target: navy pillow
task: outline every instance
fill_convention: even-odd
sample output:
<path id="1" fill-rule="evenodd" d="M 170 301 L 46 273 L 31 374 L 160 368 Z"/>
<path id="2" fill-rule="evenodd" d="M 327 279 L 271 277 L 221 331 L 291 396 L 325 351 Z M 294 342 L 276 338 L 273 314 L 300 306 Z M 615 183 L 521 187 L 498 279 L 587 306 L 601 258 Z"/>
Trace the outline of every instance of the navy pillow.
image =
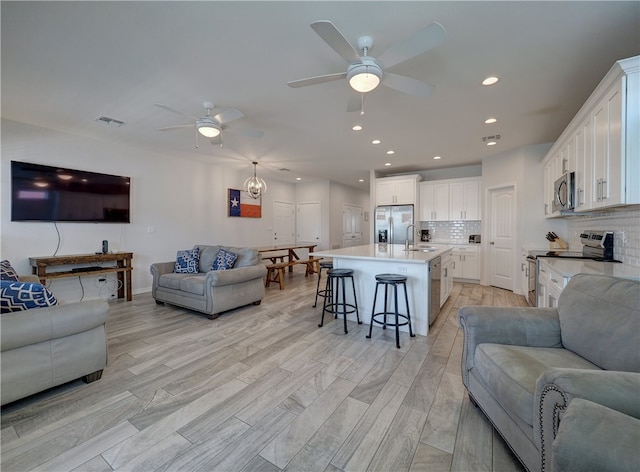
<path id="1" fill-rule="evenodd" d="M 199 263 L 199 249 L 195 247 L 195 249 L 179 251 L 177 253 L 176 262 L 174 268 L 174 273 L 198 273 Z"/>
<path id="2" fill-rule="evenodd" d="M 212 270 L 227 270 L 232 268 L 238 256 L 234 253 L 228 252 L 221 248 L 218 253 L 213 263 Z"/>
<path id="3" fill-rule="evenodd" d="M 19 282 L 4 280 L 0 281 L 0 304 L 2 313 L 7 313 L 57 305 L 57 301 L 54 295 L 42 284 L 29 282 Z"/>
<path id="4" fill-rule="evenodd" d="M 13 281 L 19 281 L 19 277 L 17 273 L 8 260 L 4 260 L 0 262 L 0 279 L 4 281 L 6 280 Z"/>

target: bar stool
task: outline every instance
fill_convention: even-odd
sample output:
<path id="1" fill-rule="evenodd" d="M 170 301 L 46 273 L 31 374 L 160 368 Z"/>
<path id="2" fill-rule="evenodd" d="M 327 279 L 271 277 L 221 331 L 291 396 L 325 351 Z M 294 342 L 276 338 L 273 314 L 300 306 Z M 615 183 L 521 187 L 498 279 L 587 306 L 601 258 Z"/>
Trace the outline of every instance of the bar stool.
<path id="1" fill-rule="evenodd" d="M 362 324 L 359 317 L 358 307 L 354 279 L 354 270 L 344 268 L 332 269 L 327 270 L 327 277 L 321 322 L 318 327 L 323 326 L 325 312 L 332 313 L 336 319 L 341 314 L 344 319 L 344 332 L 348 335 L 347 324 L 347 314 L 356 313 L 358 324 Z M 355 303 L 351 304 L 346 302 L 345 278 L 351 278 L 354 302 Z M 341 285 L 342 291 L 339 290 Z"/>
<path id="2" fill-rule="evenodd" d="M 317 306 L 318 297 L 326 297 L 327 292 L 326 287 L 323 290 L 319 289 L 320 285 L 320 281 L 323 269 L 333 269 L 333 261 L 319 261 L 318 275 L 317 286 L 314 304 L 313 303 L 313 307 Z"/>
<path id="3" fill-rule="evenodd" d="M 372 327 L 374 322 L 383 326 L 383 330 L 388 326 L 395 326 L 396 330 L 396 346 L 400 349 L 399 334 L 399 326 L 409 325 L 409 332 L 411 337 L 415 336 L 412 330 L 407 291 L 406 285 L 407 277 L 402 275 L 394 274 L 379 274 L 375 276 L 376 282 L 369 333 L 365 338 L 371 338 L 372 332 Z M 405 300 L 406 314 L 402 314 L 398 312 L 398 285 L 404 286 L 404 296 Z M 382 312 L 375 312 L 379 286 L 384 286 L 384 307 Z M 394 311 L 387 311 L 388 303 L 388 289 L 391 285 L 394 289 L 393 295 Z M 395 322 L 387 323 L 387 315 L 395 315 Z M 378 320 L 379 317 L 384 317 L 383 321 Z M 400 322 L 400 318 L 406 321 Z"/>

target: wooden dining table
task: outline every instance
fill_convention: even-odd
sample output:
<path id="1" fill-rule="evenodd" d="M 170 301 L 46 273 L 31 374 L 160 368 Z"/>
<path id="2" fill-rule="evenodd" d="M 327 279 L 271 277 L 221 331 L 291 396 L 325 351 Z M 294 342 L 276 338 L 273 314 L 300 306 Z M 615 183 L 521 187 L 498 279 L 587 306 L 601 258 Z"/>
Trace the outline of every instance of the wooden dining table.
<path id="1" fill-rule="evenodd" d="M 296 251 L 306 249 L 309 251 L 308 259 L 312 260 L 314 257 L 312 253 L 313 250 L 318 244 L 296 244 L 294 245 L 275 246 L 267 248 L 257 248 L 257 251 L 260 253 L 263 260 L 270 260 L 274 264 L 280 262 L 285 262 L 289 263 L 289 271 L 291 272 L 296 261 L 300 261 L 301 259 L 299 255 Z"/>

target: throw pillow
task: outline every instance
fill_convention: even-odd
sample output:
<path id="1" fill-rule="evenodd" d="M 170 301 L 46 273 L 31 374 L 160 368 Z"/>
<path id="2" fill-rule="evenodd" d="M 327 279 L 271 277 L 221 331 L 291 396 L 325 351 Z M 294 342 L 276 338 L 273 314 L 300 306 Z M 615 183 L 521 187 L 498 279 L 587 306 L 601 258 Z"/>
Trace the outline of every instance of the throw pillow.
<path id="1" fill-rule="evenodd" d="M 198 273 L 199 261 L 199 248 L 187 250 L 182 250 L 177 252 L 176 262 L 174 268 L 174 273 Z"/>
<path id="2" fill-rule="evenodd" d="M 17 273 L 8 260 L 4 260 L 0 262 L 0 279 L 4 281 L 6 280 L 13 281 L 19 281 L 19 277 Z"/>
<path id="3" fill-rule="evenodd" d="M 57 305 L 57 301 L 54 295 L 43 284 L 28 282 L 19 282 L 2 280 L 0 288 L 0 304 L 2 313 L 7 313 Z"/>
<path id="4" fill-rule="evenodd" d="M 212 267 L 212 270 L 227 270 L 232 268 L 238 256 L 234 253 L 226 251 L 221 248 L 218 253 Z"/>

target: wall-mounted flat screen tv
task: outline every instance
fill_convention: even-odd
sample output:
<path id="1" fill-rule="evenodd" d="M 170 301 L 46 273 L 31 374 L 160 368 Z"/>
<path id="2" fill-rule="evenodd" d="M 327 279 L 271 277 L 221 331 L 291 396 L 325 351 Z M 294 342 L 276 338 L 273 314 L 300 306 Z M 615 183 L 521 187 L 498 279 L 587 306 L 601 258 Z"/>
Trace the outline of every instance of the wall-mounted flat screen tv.
<path id="1" fill-rule="evenodd" d="M 11 221 L 47 221 L 70 222 L 116 223 L 130 223 L 130 178 L 126 177 L 15 161 L 11 161 L 11 183 L 12 187 L 11 210 Z"/>

